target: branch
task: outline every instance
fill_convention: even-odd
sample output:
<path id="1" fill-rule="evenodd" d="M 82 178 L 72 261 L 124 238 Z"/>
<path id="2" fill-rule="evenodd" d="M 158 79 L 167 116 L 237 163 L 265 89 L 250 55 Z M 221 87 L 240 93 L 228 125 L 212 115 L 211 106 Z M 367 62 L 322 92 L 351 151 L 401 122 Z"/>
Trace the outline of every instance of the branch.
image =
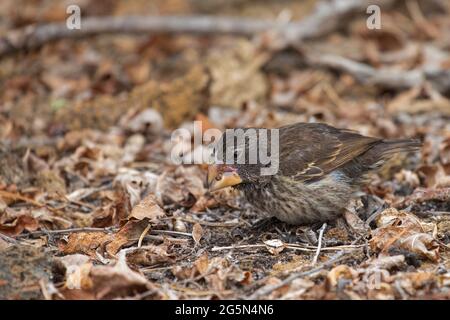
<path id="1" fill-rule="evenodd" d="M 308 54 L 306 58 L 308 65 L 315 67 L 325 67 L 348 73 L 353 76 L 356 80 L 365 85 L 372 85 L 384 88 L 398 90 L 407 89 L 420 86 L 428 82 L 432 84 L 433 88 L 442 93 L 447 92 L 450 88 L 450 71 L 446 70 L 428 69 L 424 67 L 413 70 L 394 70 L 390 68 L 381 68 L 377 69 L 363 63 L 353 61 L 347 58 L 331 54 L 321 55 Z"/>
<path id="2" fill-rule="evenodd" d="M 384 68 L 376 69 L 366 64 L 357 62 L 340 56 L 328 54 L 326 55 L 309 56 L 309 64 L 316 66 L 326 67 L 349 73 L 353 76 L 360 82 L 364 84 L 370 84 L 393 89 L 402 89 L 409 88 L 420 85 L 424 80 L 424 74 L 419 70 L 405 71 L 393 70 L 389 68 Z"/>
<path id="3" fill-rule="evenodd" d="M 271 30 L 279 32 L 285 43 L 296 43 L 306 39 L 319 37 L 327 34 L 348 20 L 343 18 L 353 13 L 358 12 L 364 13 L 369 4 L 376 4 L 386 7 L 392 5 L 396 0 L 334 0 L 325 2 L 320 2 L 315 11 L 308 17 L 302 21 L 284 23 L 275 21 L 245 18 L 212 16 L 132 16 L 110 17 L 91 17 L 82 19 L 80 30 L 71 30 L 67 28 L 65 23 L 52 23 L 41 25 L 31 25 L 24 28 L 12 31 L 0 39 L 0 57 L 19 51 L 35 49 L 47 43 L 61 39 L 68 38 L 76 39 L 101 34 L 111 34 L 122 33 L 133 34 L 166 33 L 176 34 L 181 33 L 210 35 L 221 34 L 228 34 L 250 36 Z"/>

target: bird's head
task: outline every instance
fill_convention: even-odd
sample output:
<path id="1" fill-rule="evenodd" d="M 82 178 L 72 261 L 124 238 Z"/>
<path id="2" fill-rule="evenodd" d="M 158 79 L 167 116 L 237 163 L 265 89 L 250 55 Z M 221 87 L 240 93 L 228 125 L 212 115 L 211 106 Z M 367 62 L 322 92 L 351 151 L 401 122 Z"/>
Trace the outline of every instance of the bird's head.
<path id="1" fill-rule="evenodd" d="M 238 187 L 260 184 L 268 181 L 270 177 L 261 174 L 261 168 L 269 166 L 266 164 L 261 164 L 259 152 L 259 134 L 253 135 L 259 129 L 254 129 L 248 128 L 241 131 L 226 131 L 214 146 L 213 153 L 213 163 L 208 166 L 208 182 L 209 190 L 213 191 L 228 187 Z"/>

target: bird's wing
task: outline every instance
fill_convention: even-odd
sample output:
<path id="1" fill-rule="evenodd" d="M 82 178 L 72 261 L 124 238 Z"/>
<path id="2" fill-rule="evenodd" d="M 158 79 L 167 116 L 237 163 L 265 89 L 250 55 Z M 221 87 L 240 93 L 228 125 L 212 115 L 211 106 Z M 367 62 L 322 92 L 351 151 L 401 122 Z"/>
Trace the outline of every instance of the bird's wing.
<path id="1" fill-rule="evenodd" d="M 280 128 L 280 170 L 283 175 L 289 176 L 301 181 L 306 181 L 320 178 L 370 149 L 375 144 L 381 140 L 370 137 L 366 137 L 349 130 L 339 129 L 323 124 L 309 124 L 305 123 Z"/>

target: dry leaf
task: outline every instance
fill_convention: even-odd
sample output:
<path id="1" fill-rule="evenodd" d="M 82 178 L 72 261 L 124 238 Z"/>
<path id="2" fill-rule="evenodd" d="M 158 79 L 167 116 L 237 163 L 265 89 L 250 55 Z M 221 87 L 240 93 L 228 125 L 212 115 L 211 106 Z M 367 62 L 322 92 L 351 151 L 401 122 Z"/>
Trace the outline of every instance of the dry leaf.
<path id="1" fill-rule="evenodd" d="M 167 247 L 165 246 L 146 245 L 139 248 L 131 251 L 127 253 L 126 258 L 127 256 L 127 262 L 134 265 L 145 266 L 151 266 L 159 263 L 172 261 L 173 259 L 171 255 L 167 253 Z"/>
<path id="2" fill-rule="evenodd" d="M 352 281 L 357 278 L 358 274 L 355 270 L 345 265 L 339 265 L 330 270 L 327 275 L 327 280 L 328 282 L 331 287 L 335 287 L 337 286 L 339 281 L 343 279 Z"/>
<path id="3" fill-rule="evenodd" d="M 132 218 L 139 220 L 148 219 L 153 223 L 157 223 L 161 218 L 165 216 L 165 213 L 157 203 L 155 195 L 149 195 L 142 200 L 132 209 L 129 219 Z"/>
<path id="4" fill-rule="evenodd" d="M 266 244 L 266 248 L 271 254 L 275 255 L 277 255 L 280 253 L 285 249 L 286 245 L 281 240 L 277 239 L 270 239 L 272 240 L 268 240 L 264 241 L 265 246 Z"/>
<path id="5" fill-rule="evenodd" d="M 372 238 L 370 241 L 371 249 L 378 252 L 386 252 L 393 247 L 397 247 L 417 254 L 422 257 L 427 258 L 435 262 L 439 260 L 439 245 L 432 235 L 424 233 L 424 229 L 419 219 L 411 214 L 391 208 L 386 210 L 378 217 L 377 222 L 378 229 L 372 230 Z"/>
<path id="6" fill-rule="evenodd" d="M 153 284 L 147 280 L 144 276 L 130 269 L 126 263 L 125 253 L 124 252 L 118 255 L 120 256 L 117 262 L 114 266 L 93 266 L 90 270 L 88 277 L 89 277 L 89 287 L 76 290 L 67 289 L 60 291 L 66 299 L 107 299 L 132 297 L 139 293 L 147 291 L 155 288 Z M 154 295 L 158 295 L 156 289 Z"/>
<path id="7" fill-rule="evenodd" d="M 203 229 L 199 223 L 195 223 L 193 227 L 192 234 L 192 236 L 194 240 L 197 245 L 199 244 L 203 234 Z"/>
<path id="8" fill-rule="evenodd" d="M 158 177 L 154 174 L 150 172 L 140 172 L 136 170 L 123 168 L 119 170 L 119 172 L 115 178 L 113 184 L 116 186 L 120 186 L 129 194 L 131 207 L 134 207 L 141 199 L 141 195 L 145 189 L 147 192 L 154 192 L 156 183 Z"/>
<path id="9" fill-rule="evenodd" d="M 0 232 L 1 232 L 9 236 L 15 236 L 21 234 L 24 230 L 32 232 L 39 228 L 39 223 L 37 219 L 33 217 L 28 213 L 17 213 L 11 210 L 7 209 L 0 213 Z"/>
<path id="10" fill-rule="evenodd" d="M 110 240 L 111 236 L 108 234 L 101 232 L 76 232 L 69 235 L 68 240 L 66 244 L 61 244 L 60 249 L 63 254 L 73 254 L 80 253 L 85 254 L 95 259 L 95 254 L 96 250 L 103 247 L 104 243 Z"/>
<path id="11" fill-rule="evenodd" d="M 130 220 L 115 234 L 111 235 L 111 240 L 107 243 L 105 248 L 109 255 L 115 256 L 117 252 L 127 244 L 138 240 L 141 235 L 148 225 L 148 222 L 145 220 Z"/>
<path id="12" fill-rule="evenodd" d="M 90 278 L 89 279 L 89 274 L 93 265 L 90 261 L 90 259 L 88 256 L 80 254 L 73 254 L 64 256 L 58 259 L 58 262 L 62 264 L 65 269 L 65 275 L 66 279 L 65 283 L 65 287 L 69 289 L 90 289 L 92 286 L 92 282 Z"/>
<path id="13" fill-rule="evenodd" d="M 165 171 L 158 179 L 156 187 L 156 194 L 159 202 L 163 204 L 175 204 L 189 208 L 193 206 L 198 199 L 205 194 L 204 182 L 206 178 L 205 173 L 199 168 L 195 166 L 184 167 L 183 165 L 175 168 L 171 168 Z"/>

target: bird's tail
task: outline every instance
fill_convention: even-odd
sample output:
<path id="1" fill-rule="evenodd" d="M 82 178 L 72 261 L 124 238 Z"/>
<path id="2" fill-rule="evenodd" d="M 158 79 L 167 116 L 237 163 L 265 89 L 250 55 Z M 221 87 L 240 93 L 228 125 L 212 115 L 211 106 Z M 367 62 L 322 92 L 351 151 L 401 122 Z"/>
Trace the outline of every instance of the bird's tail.
<path id="1" fill-rule="evenodd" d="M 408 152 L 412 152 L 420 150 L 422 144 L 419 140 L 411 139 L 387 139 L 376 141 L 373 146 L 373 147 L 358 157 L 352 160 L 351 165 L 347 165 L 343 169 L 347 176 L 352 177 L 355 183 L 367 183 L 368 173 L 374 171 L 378 170 L 390 159 L 397 153 Z"/>
<path id="2" fill-rule="evenodd" d="M 363 162 L 371 169 L 375 169 L 379 168 L 388 160 L 395 154 L 403 152 L 412 152 L 419 151 L 422 145 L 421 141 L 414 139 L 386 139 L 382 140 L 369 150 L 364 158 Z"/>
<path id="3" fill-rule="evenodd" d="M 381 141 L 375 148 L 379 147 L 379 154 L 383 156 L 389 156 L 395 153 L 402 152 L 411 152 L 420 150 L 422 144 L 420 140 L 414 139 L 386 139 Z"/>

